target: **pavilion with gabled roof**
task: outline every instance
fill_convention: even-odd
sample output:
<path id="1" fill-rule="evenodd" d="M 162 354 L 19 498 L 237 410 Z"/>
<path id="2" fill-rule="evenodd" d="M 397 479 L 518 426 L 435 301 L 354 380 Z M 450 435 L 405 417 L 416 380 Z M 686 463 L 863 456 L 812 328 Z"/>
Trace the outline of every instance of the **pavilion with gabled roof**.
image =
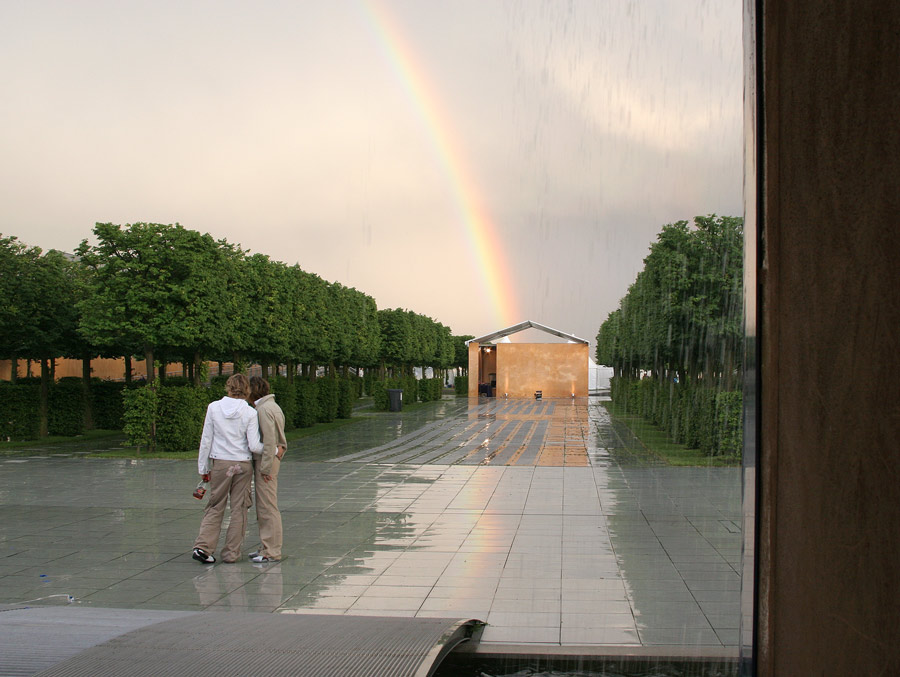
<path id="1" fill-rule="evenodd" d="M 584 397 L 588 396 L 589 341 L 529 320 L 468 341 L 469 361 L 469 396 L 490 396 L 516 398 L 533 397 L 539 392 L 543 398 Z M 508 337 L 528 329 L 534 329 L 565 340 L 565 343 L 508 343 Z"/>

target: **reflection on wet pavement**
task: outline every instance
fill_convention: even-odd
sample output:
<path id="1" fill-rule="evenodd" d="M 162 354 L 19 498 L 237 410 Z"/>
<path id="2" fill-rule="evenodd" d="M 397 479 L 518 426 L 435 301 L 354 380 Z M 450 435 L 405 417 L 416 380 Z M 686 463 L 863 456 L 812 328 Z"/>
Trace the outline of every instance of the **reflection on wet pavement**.
<path id="1" fill-rule="evenodd" d="M 360 450 L 331 459 L 336 462 L 382 463 L 496 465 L 587 466 L 591 423 L 587 397 L 568 400 L 496 400 L 486 399 L 465 401 L 461 397 L 454 413 L 449 406 L 443 417 L 408 432 L 403 432 L 378 444 L 372 444 L 379 436 L 368 434 Z"/>
<path id="2" fill-rule="evenodd" d="M 203 506 L 190 496 L 196 478 L 193 461 L 134 461 L 37 457 L 0 460 L 0 549 L 0 602 L 66 603 L 68 594 L 83 606 L 167 609 L 193 609 L 479 618 L 489 621 L 482 642 L 517 643 L 737 646 L 741 500 L 738 468 L 674 468 L 646 462 L 632 453 L 627 429 L 616 429 L 598 401 L 508 401 L 467 403 L 463 398 L 367 421 L 299 442 L 281 468 L 280 485 L 286 560 L 266 566 L 244 562 L 203 566 L 191 560 L 189 553 Z M 256 526 L 252 518 L 245 550 L 255 547 Z M 489 432 L 485 447 L 470 447 Z M 309 461 L 327 456 L 343 462 Z"/>

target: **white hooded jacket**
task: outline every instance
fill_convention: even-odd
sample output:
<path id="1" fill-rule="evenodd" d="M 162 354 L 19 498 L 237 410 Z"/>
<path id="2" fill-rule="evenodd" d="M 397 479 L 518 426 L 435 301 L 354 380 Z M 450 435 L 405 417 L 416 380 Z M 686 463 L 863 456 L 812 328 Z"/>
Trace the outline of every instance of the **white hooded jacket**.
<path id="1" fill-rule="evenodd" d="M 232 461 L 251 461 L 251 452 L 262 452 L 263 446 L 259 432 L 257 412 L 245 400 L 226 396 L 219 400 L 209 404 L 205 420 L 199 449 L 198 470 L 201 475 L 209 472 L 209 458 Z"/>

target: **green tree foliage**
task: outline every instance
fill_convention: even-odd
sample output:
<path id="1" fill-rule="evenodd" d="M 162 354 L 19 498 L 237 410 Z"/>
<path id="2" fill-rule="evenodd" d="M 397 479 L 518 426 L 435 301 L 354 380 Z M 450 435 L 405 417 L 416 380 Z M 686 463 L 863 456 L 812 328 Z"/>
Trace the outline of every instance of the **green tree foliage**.
<path id="1" fill-rule="evenodd" d="M 695 217 L 693 226 L 684 221 L 664 226 L 644 262 L 644 266 L 618 307 L 605 319 L 597 335 L 596 361 L 614 367 L 616 376 L 612 399 L 665 428 L 677 440 L 710 454 L 737 453 L 740 447 L 741 358 L 742 334 L 742 218 L 713 216 Z"/>
<path id="2" fill-rule="evenodd" d="M 431 368 L 435 371 L 453 366 L 455 357 L 454 341 L 449 328 L 426 316 L 402 309 L 387 309 L 378 311 L 381 341 L 379 357 L 383 367 L 390 370 L 392 375 L 411 374 L 413 367 Z"/>
<path id="3" fill-rule="evenodd" d="M 393 368 L 397 368 L 413 364 L 415 351 L 413 332 L 410 319 L 410 314 L 401 309 L 385 309 L 377 312 L 380 325 L 381 341 L 380 359 L 383 365 Z"/>
<path id="4" fill-rule="evenodd" d="M 58 356 L 69 354 L 74 350 L 75 329 L 78 319 L 76 307 L 77 294 L 75 265 L 60 252 L 53 250 L 43 253 L 38 247 L 26 248 L 15 237 L 0 236 L 0 289 L 4 300 L 0 314 L 0 356 L 16 361 L 21 358 L 39 361 L 41 366 L 40 432 L 42 436 L 48 434 L 48 412 L 50 388 L 50 361 Z"/>
<path id="5" fill-rule="evenodd" d="M 614 367 L 617 375 L 635 377 L 641 371 L 649 371 L 661 377 L 670 376 L 691 380 L 701 378 L 731 386 L 741 365 L 742 221 L 739 217 L 695 217 L 693 228 L 683 221 L 665 226 L 644 261 L 645 266 L 622 300 L 619 308 L 608 316 L 597 334 L 597 362 Z"/>
<path id="6" fill-rule="evenodd" d="M 144 356 L 147 365 L 183 362 L 189 379 L 167 378 L 173 385 L 181 380 L 198 386 L 205 373 L 200 365 L 208 360 L 233 362 L 239 371 L 254 360 L 265 368 L 288 365 L 285 391 L 296 394 L 290 421 L 303 426 L 349 414 L 363 384 L 350 370 L 366 368 L 367 390 L 372 391 L 373 368 L 381 366 L 404 381 L 408 401 L 415 401 L 419 388 L 413 377 L 413 368 L 432 369 L 436 379 L 447 367 L 460 366 L 458 341 L 445 326 L 426 316 L 402 309 L 379 311 L 372 296 L 258 254 L 250 255 L 238 246 L 174 224 L 138 223 L 124 225 L 97 223 L 91 244 L 85 239 L 77 249 L 77 259 L 24 246 L 14 237 L 0 235 L 0 290 L 6 302 L 0 305 L 0 358 L 39 360 L 43 364 L 41 431 L 46 435 L 50 359 L 65 356 L 84 360 L 80 400 L 84 427 L 107 426 L 122 420 L 135 443 L 144 446 L 157 442 L 158 409 L 182 395 L 123 393 L 122 406 L 110 408 L 108 395 L 118 399 L 119 392 L 96 390 L 90 375 L 90 358 Z M 437 384 L 422 387 L 423 398 L 432 398 L 440 390 Z M 317 385 L 318 366 L 324 367 L 328 383 Z M 158 370 L 150 368 L 147 381 L 154 382 Z M 113 412 L 107 417 L 97 407 Z"/>
<path id="7" fill-rule="evenodd" d="M 154 355 L 164 354 L 194 357 L 223 347 L 233 339 L 226 314 L 221 312 L 223 291 L 227 289 L 227 256 L 229 245 L 178 225 L 138 223 L 123 227 L 109 223 L 97 224 L 93 231 L 98 243 L 90 247 L 85 239 L 77 250 L 82 262 L 93 271 L 89 291 L 79 304 L 82 315 L 80 330 L 93 344 L 144 354 L 148 364 L 154 364 Z M 148 380 L 155 378 L 151 369 Z"/>
<path id="8" fill-rule="evenodd" d="M 452 341 L 454 353 L 453 359 L 451 366 L 462 371 L 463 375 L 467 374 L 468 366 L 468 347 L 465 342 L 475 338 L 474 335 L 463 335 L 459 336 L 452 336 Z"/>

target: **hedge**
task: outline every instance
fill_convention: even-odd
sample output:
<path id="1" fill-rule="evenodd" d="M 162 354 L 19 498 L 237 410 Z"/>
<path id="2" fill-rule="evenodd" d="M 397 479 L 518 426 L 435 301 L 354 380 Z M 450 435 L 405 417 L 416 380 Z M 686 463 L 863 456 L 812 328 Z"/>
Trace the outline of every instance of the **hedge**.
<path id="1" fill-rule="evenodd" d="M 168 451 L 180 451 L 198 448 L 207 404 L 225 396 L 224 387 L 227 376 L 213 378 L 209 387 L 194 387 L 178 376 L 161 383 L 156 379 L 151 385 L 134 385 L 92 379 L 90 387 L 95 428 L 125 431 L 129 445 Z M 317 422 L 351 417 L 354 403 L 363 388 L 363 379 L 355 376 L 341 378 L 322 378 L 315 381 L 298 380 L 291 384 L 283 376 L 270 379 L 272 391 L 285 414 L 285 428 L 310 427 Z M 38 440 L 40 432 L 40 379 L 20 379 L 15 385 L 0 380 L 0 440 Z M 48 432 L 53 435 L 74 436 L 83 433 L 85 407 L 83 383 L 79 377 L 68 377 L 50 385 L 48 408 Z"/>
<path id="2" fill-rule="evenodd" d="M 611 379 L 611 397 L 614 403 L 629 413 L 639 415 L 664 430 L 674 441 L 699 450 L 709 456 L 740 454 L 742 446 L 742 393 L 738 391 L 720 391 L 698 384 L 664 382 L 651 378 L 637 380 L 619 377 Z"/>
<path id="3" fill-rule="evenodd" d="M 2 381 L 2 387 L 14 389 L 2 397 L 3 401 L 0 405 L 0 437 L 18 440 L 39 439 L 40 399 L 39 378 L 35 384 L 34 379 L 20 380 L 15 385 Z M 77 436 L 84 432 L 85 395 L 83 381 L 80 377 L 65 377 L 50 385 L 48 396 L 48 434 L 63 436 Z M 124 406 L 122 394 L 126 387 L 125 383 L 106 381 L 94 378 L 90 382 L 89 393 L 93 411 L 94 428 L 109 430 L 122 430 Z"/>
<path id="4" fill-rule="evenodd" d="M 0 395 L 0 439 L 21 440 L 39 439 L 40 433 L 40 379 L 19 379 L 16 384 L 2 382 L 3 391 Z M 68 377 L 50 385 L 48 393 L 48 435 L 75 436 L 82 434 L 84 429 L 85 396 L 81 379 L 77 377 Z"/>
<path id="5" fill-rule="evenodd" d="M 335 379 L 328 377 L 319 378 L 314 382 L 316 390 L 316 397 L 318 405 L 318 413 L 317 422 L 331 422 L 337 417 L 338 401 L 337 385 Z"/>
<path id="6" fill-rule="evenodd" d="M 717 425 L 717 445 L 721 453 L 737 455 L 741 453 L 743 444 L 742 418 L 743 414 L 743 401 L 742 392 L 720 392 L 716 397 Z"/>
<path id="7" fill-rule="evenodd" d="M 49 435 L 68 436 L 76 436 L 82 434 L 84 430 L 85 396 L 83 382 L 80 377 L 65 377 L 50 386 L 48 398 L 48 431 Z"/>
<path id="8" fill-rule="evenodd" d="M 423 379 L 418 382 L 418 395 L 420 400 L 424 402 L 433 401 L 437 401 L 442 398 L 443 390 L 443 380 L 440 378 L 433 378 L 429 379 Z"/>
<path id="9" fill-rule="evenodd" d="M 377 380 L 377 373 L 375 369 L 366 369 L 362 381 L 362 390 L 366 395 L 371 396 L 373 395 L 373 387 Z"/>
<path id="10" fill-rule="evenodd" d="M 209 398 L 211 402 L 220 399 L 225 396 L 225 385 L 231 374 L 225 374 L 223 375 L 218 375 L 211 378 L 208 388 L 209 392 Z"/>
<path id="11" fill-rule="evenodd" d="M 456 396 L 468 396 L 468 376 L 456 376 L 454 382 L 454 387 Z"/>
<path id="12" fill-rule="evenodd" d="M 146 447 L 152 451 L 155 447 L 155 430 L 157 418 L 158 398 L 158 387 L 155 381 L 148 385 L 123 391 L 124 408 L 123 419 L 123 428 L 129 445 L 139 447 Z"/>
<path id="13" fill-rule="evenodd" d="M 294 420 L 294 427 L 304 428 L 313 426 L 317 422 L 319 415 L 319 406 L 316 382 L 305 380 L 298 380 L 294 383 L 296 394 L 297 407 Z"/>
<path id="14" fill-rule="evenodd" d="M 186 451 L 199 448 L 206 411 L 209 401 L 209 392 L 206 388 L 186 387 L 182 385 L 172 386 L 163 385 L 159 388 L 156 427 L 156 446 L 158 450 L 166 452 Z"/>
<path id="15" fill-rule="evenodd" d="M 427 379 L 419 382 L 414 376 L 407 375 L 398 377 L 384 379 L 373 383 L 373 391 L 374 409 L 382 411 L 388 411 L 390 407 L 387 389 L 399 389 L 403 390 L 403 402 L 410 404 L 416 402 L 419 396 L 420 390 L 420 384 L 430 381 L 436 381 L 440 384 L 442 379 Z M 427 398 L 428 394 L 426 389 L 434 386 L 423 386 L 422 391 Z"/>
<path id="16" fill-rule="evenodd" d="M 357 379 L 353 377 L 340 378 L 337 382 L 338 388 L 338 404 L 336 414 L 337 418 L 346 419 L 352 416 L 353 403 L 357 398 L 357 386 L 355 382 Z"/>
<path id="17" fill-rule="evenodd" d="M 275 400 L 284 413 L 285 429 L 291 429 L 296 427 L 295 421 L 298 407 L 296 386 L 283 377 L 277 376 L 270 379 L 271 393 L 275 396 Z"/>
<path id="18" fill-rule="evenodd" d="M 15 441 L 38 439 L 40 430 L 40 385 L 20 384 L 13 385 L 6 382 L 0 382 L 0 439 Z"/>
<path id="19" fill-rule="evenodd" d="M 122 430 L 124 406 L 123 393 L 126 386 L 123 382 L 104 381 L 94 378 L 91 382 L 90 390 L 92 399 L 94 428 L 109 430 Z"/>
<path id="20" fill-rule="evenodd" d="M 387 392 L 387 379 L 374 381 L 371 385 L 371 389 L 370 393 L 373 398 L 373 406 L 375 410 L 386 411 L 389 409 L 389 401 Z"/>
<path id="21" fill-rule="evenodd" d="M 160 380 L 162 386 L 167 387 L 193 387 L 193 381 L 187 377 L 181 376 L 167 376 Z"/>

